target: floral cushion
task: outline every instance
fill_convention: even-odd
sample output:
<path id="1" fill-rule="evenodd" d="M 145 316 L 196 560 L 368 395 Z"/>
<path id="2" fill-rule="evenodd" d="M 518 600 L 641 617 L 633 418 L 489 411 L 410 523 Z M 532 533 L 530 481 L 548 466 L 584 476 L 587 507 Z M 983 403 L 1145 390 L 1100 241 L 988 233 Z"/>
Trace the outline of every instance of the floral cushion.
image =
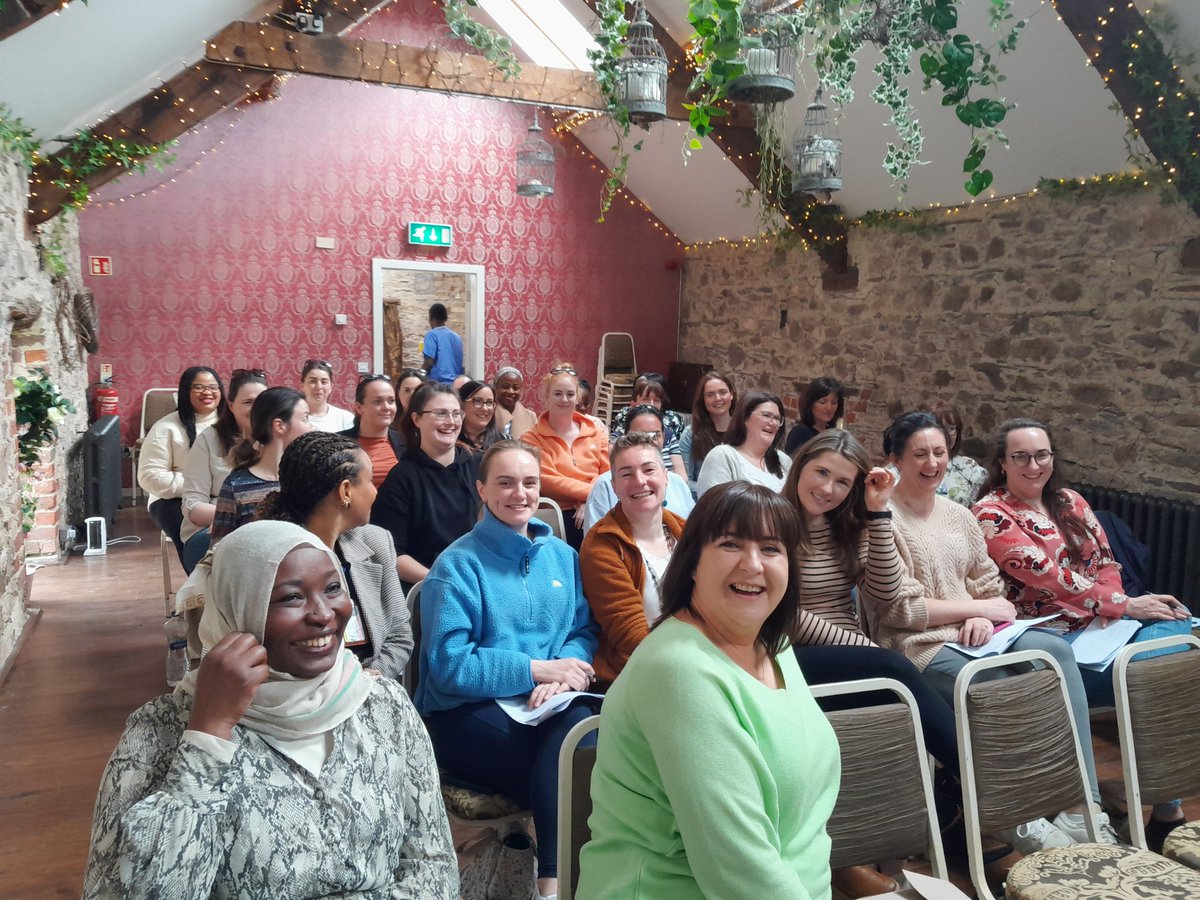
<path id="1" fill-rule="evenodd" d="M 1200 822 L 1193 822 L 1174 829 L 1167 836 L 1164 843 L 1163 855 L 1192 869 L 1200 870 Z"/>
<path id="2" fill-rule="evenodd" d="M 1200 874 L 1151 852 L 1118 845 L 1100 844 L 1077 844 L 1073 846 L 1042 851 L 1025 857 L 1010 870 L 1004 895 L 1010 900 L 1147 900 L 1193 900 L 1200 897 Z"/>

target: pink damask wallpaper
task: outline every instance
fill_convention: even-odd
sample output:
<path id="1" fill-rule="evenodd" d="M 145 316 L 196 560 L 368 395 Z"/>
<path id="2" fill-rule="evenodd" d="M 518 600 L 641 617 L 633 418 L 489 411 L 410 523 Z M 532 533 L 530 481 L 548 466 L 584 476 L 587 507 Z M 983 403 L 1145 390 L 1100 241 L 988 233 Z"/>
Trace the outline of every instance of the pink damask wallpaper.
<path id="1" fill-rule="evenodd" d="M 640 368 L 664 371 L 676 354 L 679 245 L 644 210 L 617 203 L 605 224 L 595 223 L 602 177 L 571 138 L 548 138 L 561 144 L 555 197 L 537 203 L 514 194 L 514 158 L 532 116 L 529 107 L 441 94 L 293 76 L 282 87 L 276 100 L 227 111 L 185 137 L 172 167 L 108 185 L 80 216 L 83 257 L 112 256 L 113 275 L 87 277 L 101 310 L 101 351 L 92 358 L 95 377 L 100 362 L 112 362 L 121 396 L 124 438 L 136 439 L 143 391 L 174 384 L 186 365 L 211 364 L 225 377 L 237 366 L 262 366 L 273 383 L 294 383 L 306 356 L 327 357 L 335 367 L 335 403 L 350 404 L 357 361 L 372 359 L 371 261 L 375 257 L 468 263 L 486 266 L 485 351 L 489 378 L 499 365 L 515 364 L 529 376 L 546 371 L 556 358 L 573 359 L 586 377 L 593 378 L 599 339 L 604 331 L 631 331 L 635 338 Z M 420 0 L 391 7 L 358 28 L 356 36 L 421 44 L 439 31 L 440 11 Z M 405 243 L 410 220 L 449 222 L 456 233 L 452 249 L 418 251 Z M 335 238 L 335 251 L 314 249 L 317 235 Z M 334 326 L 333 314 L 346 313 L 348 325 Z"/>

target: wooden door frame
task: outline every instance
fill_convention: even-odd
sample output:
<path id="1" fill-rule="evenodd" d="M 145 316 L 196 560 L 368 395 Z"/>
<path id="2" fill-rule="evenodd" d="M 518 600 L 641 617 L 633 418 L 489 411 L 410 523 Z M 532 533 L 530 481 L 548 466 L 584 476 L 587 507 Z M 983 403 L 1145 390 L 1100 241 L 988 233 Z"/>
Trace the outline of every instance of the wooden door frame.
<path id="1" fill-rule="evenodd" d="M 384 363 L 383 275 L 387 271 L 403 270 L 471 275 L 475 277 L 469 284 L 466 317 L 471 327 L 470 336 L 464 336 L 464 370 L 476 378 L 487 379 L 484 336 L 485 266 L 476 265 L 379 258 L 373 258 L 372 263 L 372 295 L 373 372 L 382 372 Z"/>

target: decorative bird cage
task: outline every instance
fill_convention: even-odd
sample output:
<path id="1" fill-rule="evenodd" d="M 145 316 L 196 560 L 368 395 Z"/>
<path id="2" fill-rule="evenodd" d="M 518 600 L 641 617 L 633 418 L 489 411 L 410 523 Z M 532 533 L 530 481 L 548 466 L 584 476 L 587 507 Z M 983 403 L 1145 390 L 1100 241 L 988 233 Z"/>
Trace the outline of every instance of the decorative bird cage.
<path id="1" fill-rule="evenodd" d="M 803 125 L 793 144 L 791 162 L 793 171 L 792 186 L 793 193 L 825 194 L 827 199 L 831 192 L 842 189 L 841 166 L 842 140 L 830 126 L 826 105 L 822 99 L 822 88 L 818 86 L 812 102 L 808 105 Z"/>
<path id="2" fill-rule="evenodd" d="M 618 72 L 617 93 L 620 103 L 628 109 L 631 122 L 643 126 L 666 117 L 666 92 L 668 72 L 668 60 L 663 47 L 654 37 L 653 25 L 649 22 L 643 0 L 637 0 L 634 19 L 627 32 L 624 55 L 616 62 Z"/>
<path id="3" fill-rule="evenodd" d="M 786 13 L 773 10 L 771 0 L 759 0 L 746 4 L 749 8 L 743 15 L 744 34 L 750 44 L 743 49 L 740 60 L 745 66 L 745 73 L 729 83 L 726 94 L 734 102 L 767 104 L 785 101 L 795 95 L 795 75 L 799 38 L 789 26 L 789 18 Z"/>
<path id="4" fill-rule="evenodd" d="M 543 138 L 536 107 L 534 117 L 526 138 L 517 152 L 516 158 L 517 194 L 521 196 L 539 198 L 553 195 L 555 178 L 555 156 L 552 146 Z"/>

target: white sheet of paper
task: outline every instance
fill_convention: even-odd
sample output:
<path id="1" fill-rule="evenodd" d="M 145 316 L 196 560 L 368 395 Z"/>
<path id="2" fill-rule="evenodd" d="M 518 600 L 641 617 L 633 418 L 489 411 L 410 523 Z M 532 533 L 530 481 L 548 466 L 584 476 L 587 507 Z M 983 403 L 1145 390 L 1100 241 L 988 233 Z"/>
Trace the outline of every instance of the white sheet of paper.
<path id="1" fill-rule="evenodd" d="M 536 725 L 565 708 L 577 697 L 592 697 L 603 698 L 602 694 L 587 692 L 565 692 L 552 697 L 536 709 L 528 709 L 528 697 L 502 698 L 495 701 L 508 716 L 518 723 L 530 725 Z"/>
<path id="2" fill-rule="evenodd" d="M 1047 616 L 1031 619 L 1019 619 L 995 632 L 992 638 L 983 645 L 976 647 L 969 647 L 957 642 L 947 642 L 945 646 L 950 647 L 966 655 L 976 658 L 1003 653 L 1028 629 L 1059 617 L 1062 613 L 1055 613 Z"/>
<path id="3" fill-rule="evenodd" d="M 911 900 L 914 891 L 924 900 L 970 900 L 970 898 L 954 885 L 949 882 L 930 876 L 903 870 L 903 874 L 908 880 L 909 888 L 870 896 L 862 900 Z"/>
<path id="4" fill-rule="evenodd" d="M 1095 617 L 1088 625 L 1072 642 L 1072 648 L 1078 664 L 1093 669 L 1102 670 L 1110 664 L 1122 647 L 1126 646 L 1143 624 L 1137 620 L 1125 619 L 1111 622 L 1107 627 L 1101 627 L 1101 618 Z"/>

